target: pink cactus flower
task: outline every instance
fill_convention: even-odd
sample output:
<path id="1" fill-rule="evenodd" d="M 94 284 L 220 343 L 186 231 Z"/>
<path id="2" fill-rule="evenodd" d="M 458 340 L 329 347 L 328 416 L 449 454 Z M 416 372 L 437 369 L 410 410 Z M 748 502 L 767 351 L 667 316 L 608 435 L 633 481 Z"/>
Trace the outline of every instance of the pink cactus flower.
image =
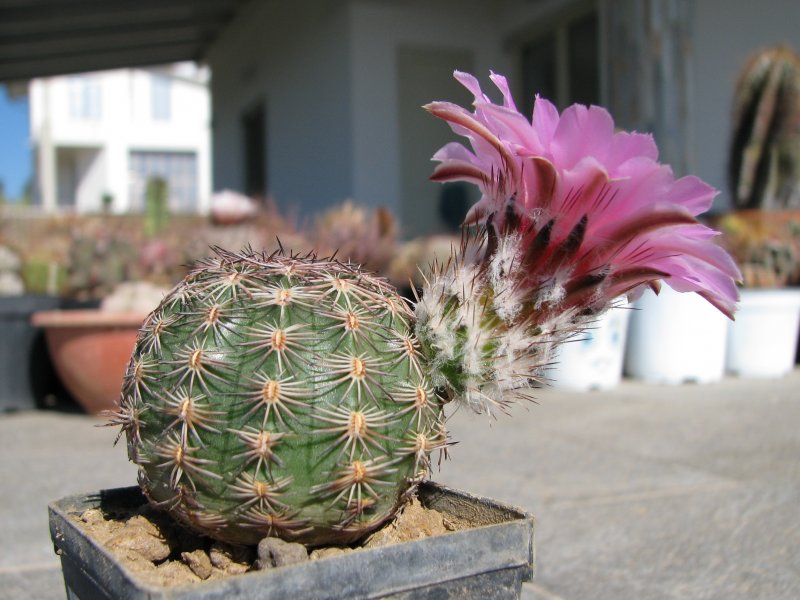
<path id="1" fill-rule="evenodd" d="M 454 77 L 474 95 L 474 112 L 449 102 L 432 102 L 424 108 L 448 122 L 456 133 L 468 139 L 471 149 L 453 141 L 433 155 L 438 164 L 430 179 L 442 182 L 460 180 L 477 184 L 483 195 L 467 216 L 467 223 L 486 225 L 491 251 L 506 235 L 519 238 L 517 261 L 523 286 L 539 295 L 537 302 L 544 311 L 569 310 L 591 315 L 603 311 L 618 295 L 634 295 L 648 285 L 657 291 L 661 279 L 678 291 L 695 291 L 732 319 L 738 295 L 735 283 L 741 274 L 729 255 L 711 240 L 718 233 L 697 221 L 697 216 L 708 210 L 717 191 L 694 175 L 675 179 L 670 166 L 658 163 L 658 150 L 650 134 L 616 132 L 613 119 L 605 109 L 595 106 L 572 105 L 560 114 L 550 102 L 537 96 L 530 121 L 517 110 L 505 78 L 492 72 L 491 79 L 503 95 L 503 104 L 495 104 L 483 93 L 477 80 L 467 73 L 455 72 Z"/>

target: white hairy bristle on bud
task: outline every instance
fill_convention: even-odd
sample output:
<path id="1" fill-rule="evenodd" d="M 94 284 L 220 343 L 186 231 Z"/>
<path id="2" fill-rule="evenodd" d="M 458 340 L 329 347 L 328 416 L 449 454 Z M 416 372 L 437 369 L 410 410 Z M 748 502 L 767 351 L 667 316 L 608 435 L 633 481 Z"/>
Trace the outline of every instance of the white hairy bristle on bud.
<path id="1" fill-rule="evenodd" d="M 471 265 L 459 265 L 451 271 L 446 279 L 448 288 L 447 291 L 448 295 L 455 296 L 459 295 L 476 296 L 480 295 L 482 288 L 481 281 L 478 277 L 477 269 Z"/>
<path id="2" fill-rule="evenodd" d="M 576 316 L 572 310 L 552 310 L 563 302 L 568 273 L 553 277 L 544 287 L 531 288 L 522 269 L 522 240 L 519 234 L 504 234 L 493 237 L 486 233 L 486 256 L 468 262 L 464 248 L 445 265 L 434 269 L 423 288 L 421 300 L 416 305 L 416 331 L 422 352 L 429 365 L 431 382 L 446 400 L 464 404 L 476 412 L 494 415 L 520 399 L 530 399 L 533 388 L 540 385 L 546 368 L 552 363 L 554 347 L 576 332 Z M 466 243 L 475 243 L 479 236 Z"/>
<path id="3" fill-rule="evenodd" d="M 563 282 L 569 280 L 569 274 L 565 274 L 562 278 L 558 272 L 555 276 L 540 288 L 535 305 L 535 309 L 539 310 L 545 307 L 551 307 L 558 306 L 563 300 L 566 295 L 566 291 Z"/>
<path id="4" fill-rule="evenodd" d="M 507 323 L 512 323 L 520 313 L 525 294 L 525 288 L 516 284 L 516 278 L 511 275 L 519 268 L 519 259 L 521 240 L 517 234 L 499 237 L 497 252 L 489 259 L 488 272 L 489 280 L 494 291 L 493 300 L 493 306 L 497 316 Z"/>

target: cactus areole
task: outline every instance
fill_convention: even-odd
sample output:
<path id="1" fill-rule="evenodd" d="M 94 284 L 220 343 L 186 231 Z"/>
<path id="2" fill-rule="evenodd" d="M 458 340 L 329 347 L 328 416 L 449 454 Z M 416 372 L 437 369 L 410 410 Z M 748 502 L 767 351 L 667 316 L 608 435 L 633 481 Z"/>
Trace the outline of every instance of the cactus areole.
<path id="1" fill-rule="evenodd" d="M 230 543 L 252 544 L 269 535 L 313 545 L 353 542 L 392 517 L 428 471 L 431 451 L 446 446 L 441 402 L 424 375 L 408 305 L 385 281 L 337 261 L 273 254 L 231 253 L 217 249 L 215 257 L 202 262 L 163 301 L 143 325 L 125 379 L 119 410 L 115 419 L 127 436 L 129 458 L 140 466 L 140 485 L 151 502 L 201 533 Z"/>

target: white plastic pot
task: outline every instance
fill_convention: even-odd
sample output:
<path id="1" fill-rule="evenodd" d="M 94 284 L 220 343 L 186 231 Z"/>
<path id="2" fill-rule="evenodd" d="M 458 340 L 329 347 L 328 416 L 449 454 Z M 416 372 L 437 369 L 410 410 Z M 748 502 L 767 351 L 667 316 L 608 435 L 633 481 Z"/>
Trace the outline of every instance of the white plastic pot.
<path id="1" fill-rule="evenodd" d="M 588 329 L 566 343 L 560 346 L 554 367 L 547 372 L 551 385 L 556 388 L 577 391 L 587 391 L 593 389 L 604 390 L 614 388 L 621 380 L 627 330 L 631 310 L 627 303 L 606 312 Z"/>
<path id="2" fill-rule="evenodd" d="M 695 293 L 679 293 L 664 285 L 658 297 L 649 289 L 635 302 L 630 321 L 626 351 L 625 370 L 629 376 L 651 383 L 676 384 L 687 382 L 708 383 L 720 380 L 724 376 L 728 319 L 704 299 Z"/>
<path id="3" fill-rule="evenodd" d="M 746 289 L 741 292 L 739 308 L 735 316 L 736 320 L 730 324 L 727 351 L 727 360 L 726 367 L 729 372 L 744 377 L 781 377 L 793 369 L 795 360 L 800 322 L 800 289 Z"/>

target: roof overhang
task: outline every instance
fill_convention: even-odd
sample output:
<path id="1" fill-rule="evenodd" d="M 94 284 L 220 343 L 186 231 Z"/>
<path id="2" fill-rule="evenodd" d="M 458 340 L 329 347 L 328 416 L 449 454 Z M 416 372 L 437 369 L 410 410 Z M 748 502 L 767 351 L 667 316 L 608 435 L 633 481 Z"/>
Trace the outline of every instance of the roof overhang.
<path id="1" fill-rule="evenodd" d="M 0 0 L 0 82 L 72 73 L 167 63 L 188 60 L 201 61 L 209 46 L 246 0 Z"/>

